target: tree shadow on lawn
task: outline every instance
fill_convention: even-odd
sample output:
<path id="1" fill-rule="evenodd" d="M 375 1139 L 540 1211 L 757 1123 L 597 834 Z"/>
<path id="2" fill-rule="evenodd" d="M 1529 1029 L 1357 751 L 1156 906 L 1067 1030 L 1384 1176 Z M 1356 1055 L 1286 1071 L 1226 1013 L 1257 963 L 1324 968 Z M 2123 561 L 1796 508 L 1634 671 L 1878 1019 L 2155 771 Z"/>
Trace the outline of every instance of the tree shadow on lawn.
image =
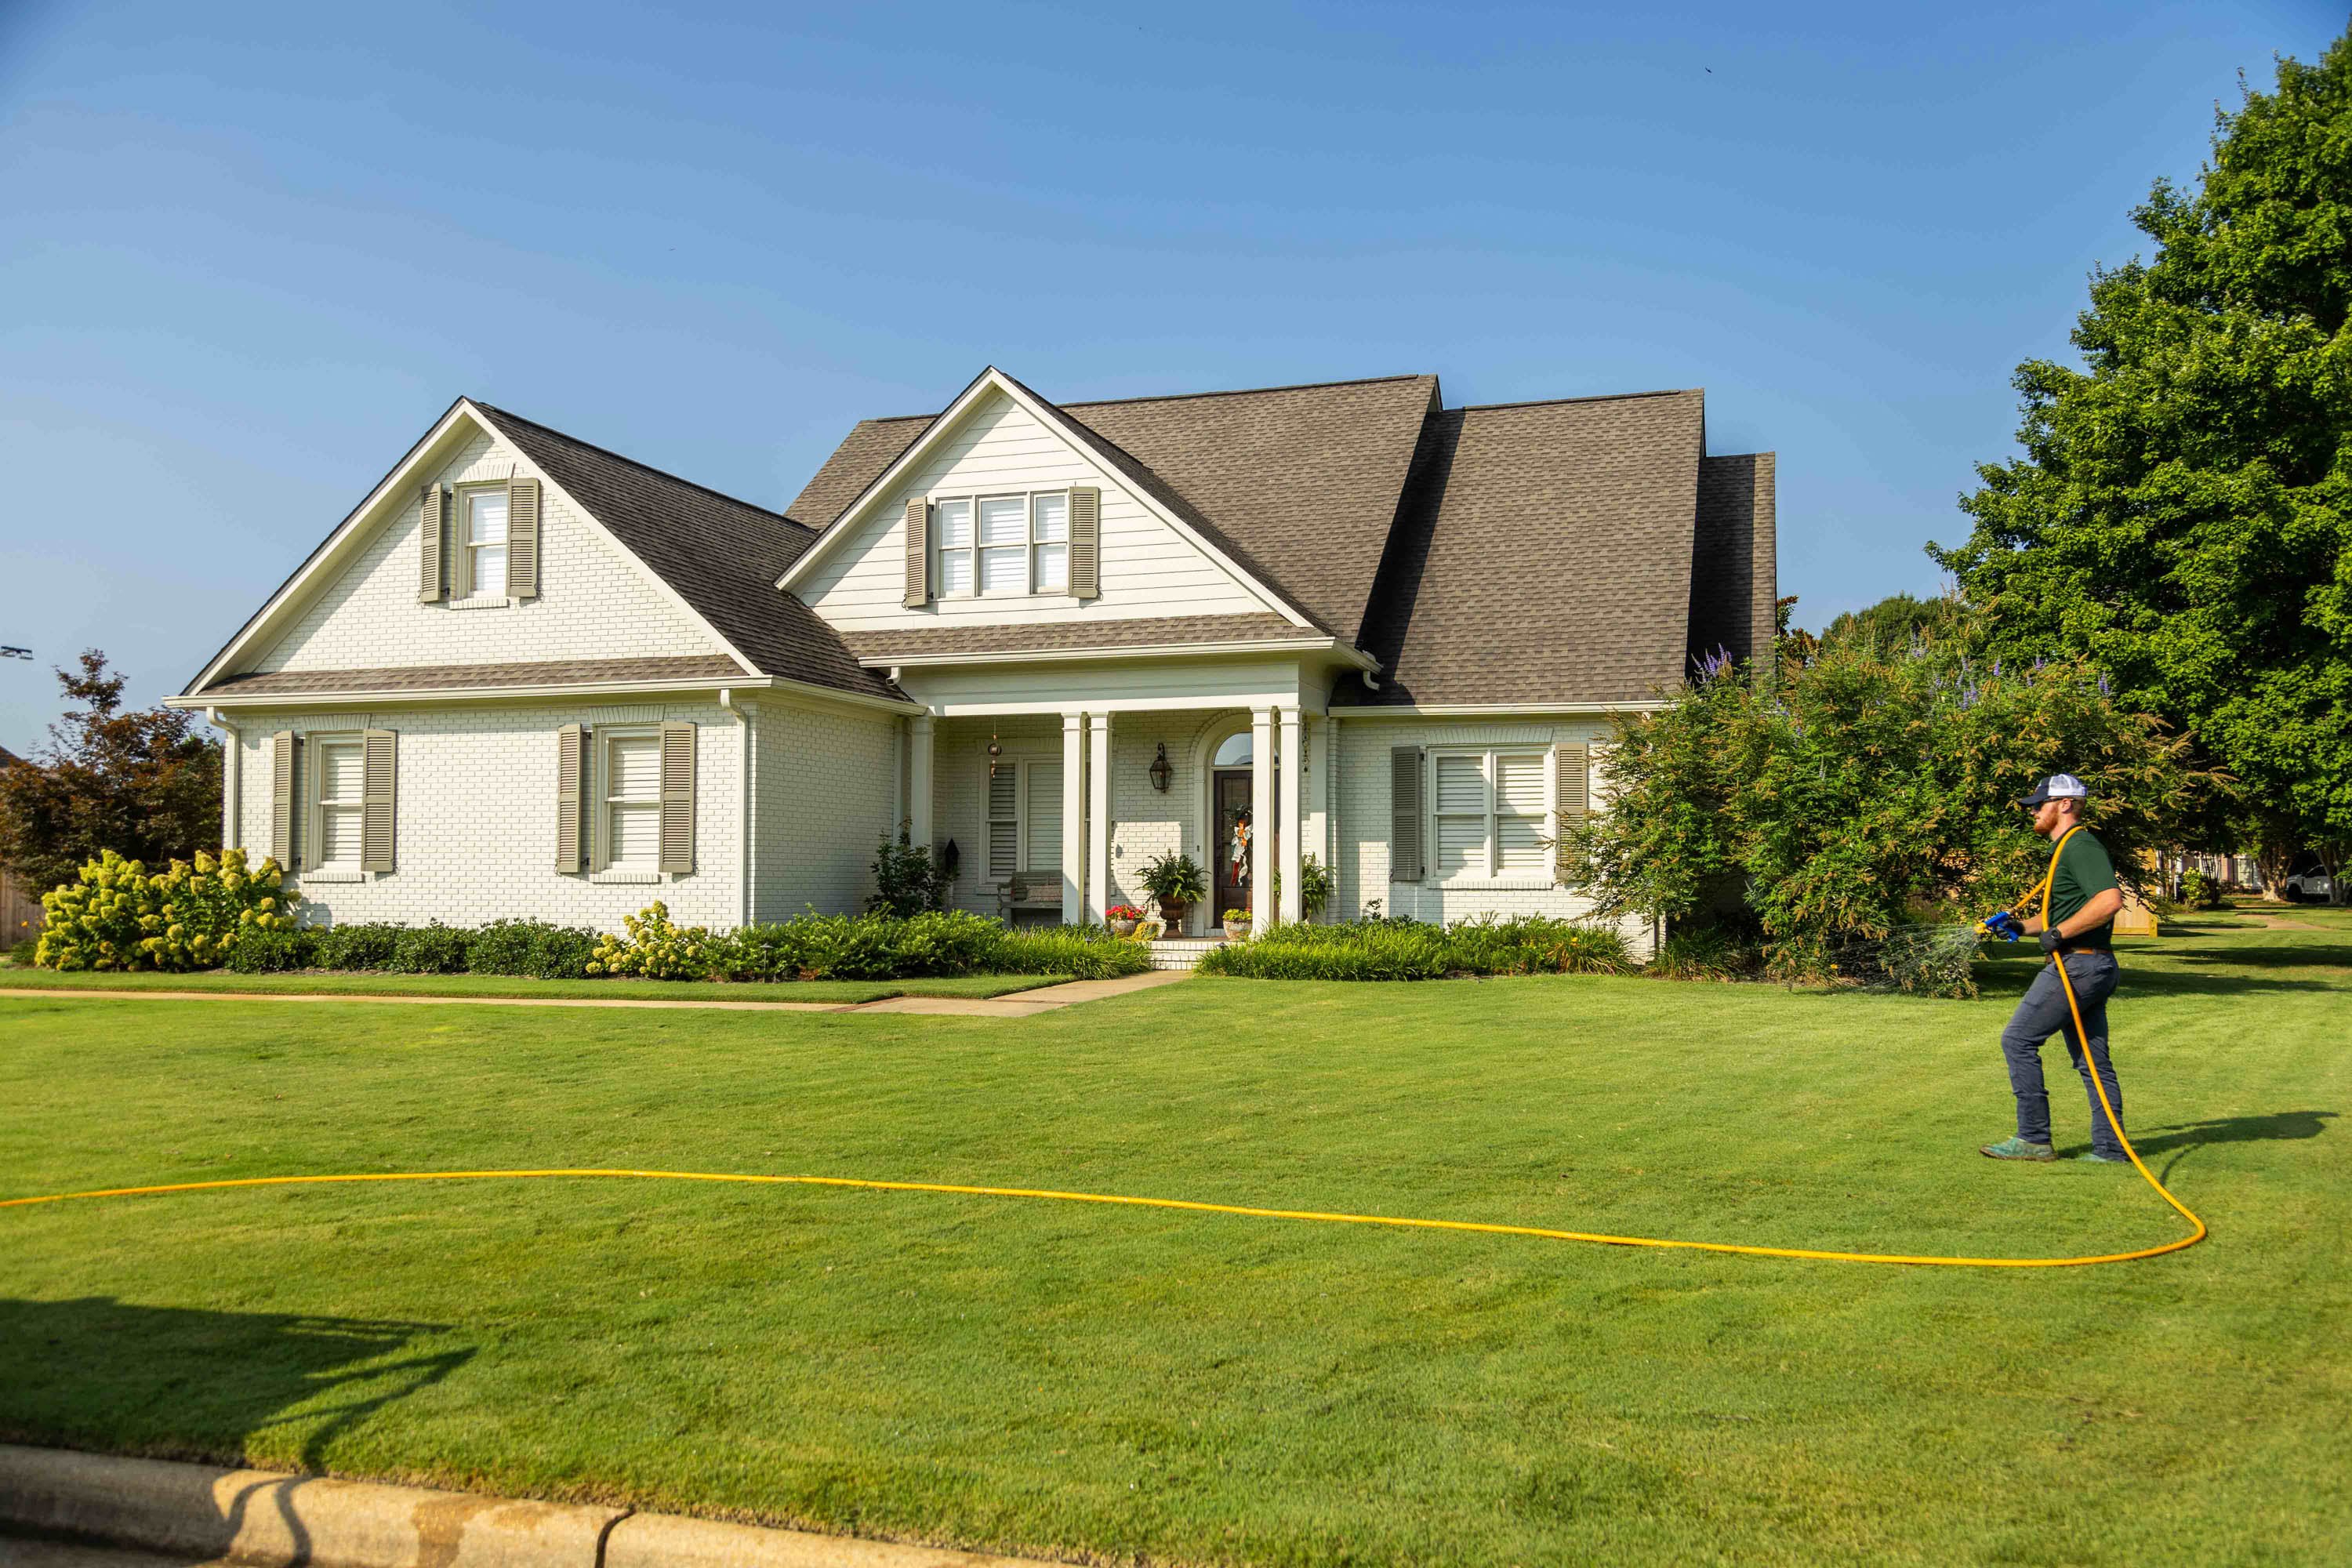
<path id="1" fill-rule="evenodd" d="M 61 1300 L 0 1300 L 0 1435 L 100 1449 L 235 1460 L 244 1457 L 247 1439 L 289 1424 L 306 1424 L 300 1468 L 320 1472 L 332 1442 L 387 1405 L 441 1382 L 473 1359 L 474 1346 L 418 1344 L 448 1332 L 447 1325 L 293 1314 L 251 1313 L 134 1305 L 106 1296 Z"/>
<path id="2" fill-rule="evenodd" d="M 2282 992 L 2352 993 L 2352 968 L 2347 968 L 2343 979 L 2215 973 L 2132 963 L 2128 952 L 2122 966 L 2116 1002 L 2126 1004 L 2137 995 L 2224 995 Z M 2165 953 L 2168 963 L 2246 965 L 2252 967 L 2326 969 L 2332 963 L 2352 964 L 2352 950 L 2306 950 L 2301 958 L 2289 957 L 2284 950 L 2276 955 Z M 1988 961 L 1977 972 L 1981 995 L 2012 1003 L 2022 996 L 2040 966 L 2005 959 Z"/>

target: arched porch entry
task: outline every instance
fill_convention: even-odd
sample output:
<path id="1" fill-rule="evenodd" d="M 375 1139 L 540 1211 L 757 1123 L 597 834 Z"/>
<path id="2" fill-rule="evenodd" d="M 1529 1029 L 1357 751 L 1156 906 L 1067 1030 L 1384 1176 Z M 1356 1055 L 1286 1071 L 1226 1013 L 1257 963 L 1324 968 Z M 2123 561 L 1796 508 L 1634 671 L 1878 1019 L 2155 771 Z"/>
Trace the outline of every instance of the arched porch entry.
<path id="1" fill-rule="evenodd" d="M 1201 817 L 1203 824 L 1209 897 L 1203 914 L 1203 930 L 1213 931 L 1228 910 L 1256 910 L 1255 867 L 1276 864 L 1277 838 L 1267 839 L 1265 859 L 1258 859 L 1257 834 L 1278 833 L 1280 773 L 1272 758 L 1258 756 L 1250 717 L 1246 711 L 1203 731 L 1196 775 L 1202 780 Z M 1257 796 L 1257 770 L 1263 765 L 1269 774 L 1264 800 Z"/>

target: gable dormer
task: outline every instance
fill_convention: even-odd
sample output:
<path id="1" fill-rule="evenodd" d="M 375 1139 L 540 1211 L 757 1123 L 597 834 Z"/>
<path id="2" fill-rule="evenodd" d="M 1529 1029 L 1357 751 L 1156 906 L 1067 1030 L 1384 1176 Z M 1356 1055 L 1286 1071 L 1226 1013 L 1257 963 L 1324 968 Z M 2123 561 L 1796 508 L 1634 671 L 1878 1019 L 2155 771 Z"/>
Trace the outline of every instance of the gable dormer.
<path id="1" fill-rule="evenodd" d="M 779 582 L 842 633 L 941 626 L 1272 614 L 1303 628 L 1312 624 L 1263 581 L 1160 480 L 1100 437 L 993 368 L 984 372 L 883 471 Z"/>

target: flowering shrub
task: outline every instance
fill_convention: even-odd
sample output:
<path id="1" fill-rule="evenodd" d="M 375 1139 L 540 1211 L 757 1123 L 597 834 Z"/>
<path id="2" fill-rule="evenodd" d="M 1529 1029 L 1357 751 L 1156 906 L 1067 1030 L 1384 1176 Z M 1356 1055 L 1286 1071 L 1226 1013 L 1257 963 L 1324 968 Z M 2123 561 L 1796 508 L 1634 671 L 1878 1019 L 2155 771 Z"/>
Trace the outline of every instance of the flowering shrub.
<path id="1" fill-rule="evenodd" d="M 624 917 L 626 938 L 604 935 L 583 967 L 588 975 L 636 975 L 651 979 L 699 978 L 709 972 L 710 933 L 703 927 L 680 927 L 671 920 L 666 902 L 657 900 L 639 914 Z"/>
<path id="2" fill-rule="evenodd" d="M 56 970 L 184 971 L 219 966 L 244 933 L 290 927 L 299 897 L 283 889 L 280 870 L 272 859 L 250 868 L 244 851 L 232 848 L 217 858 L 200 851 L 193 862 L 173 860 L 165 870 L 149 873 L 143 862 L 107 851 L 81 867 L 77 879 L 43 896 L 47 923 L 36 947 L 35 963 Z"/>

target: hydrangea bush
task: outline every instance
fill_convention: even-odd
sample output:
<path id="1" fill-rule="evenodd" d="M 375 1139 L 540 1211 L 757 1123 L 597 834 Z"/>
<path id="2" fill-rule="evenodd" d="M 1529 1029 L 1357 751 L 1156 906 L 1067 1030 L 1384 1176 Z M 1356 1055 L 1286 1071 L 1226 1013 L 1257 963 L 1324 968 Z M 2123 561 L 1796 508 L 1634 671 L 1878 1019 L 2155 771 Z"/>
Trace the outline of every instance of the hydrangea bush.
<path id="1" fill-rule="evenodd" d="M 149 872 L 144 862 L 109 851 L 82 866 L 76 879 L 43 896 L 46 924 L 36 948 L 35 963 L 57 970 L 185 972 L 222 965 L 245 934 L 289 928 L 295 922 L 299 896 L 283 889 L 281 870 L 271 858 L 251 867 L 243 849 L 230 849 L 218 858 L 199 851 L 193 862 L 174 859 L 162 871 Z"/>
<path id="2" fill-rule="evenodd" d="M 626 937 L 604 936 L 584 968 L 589 976 L 635 975 L 649 979 L 689 979 L 704 977 L 710 970 L 710 932 L 703 927 L 681 927 L 672 920 L 665 900 L 656 900 L 638 914 L 623 917 Z"/>

